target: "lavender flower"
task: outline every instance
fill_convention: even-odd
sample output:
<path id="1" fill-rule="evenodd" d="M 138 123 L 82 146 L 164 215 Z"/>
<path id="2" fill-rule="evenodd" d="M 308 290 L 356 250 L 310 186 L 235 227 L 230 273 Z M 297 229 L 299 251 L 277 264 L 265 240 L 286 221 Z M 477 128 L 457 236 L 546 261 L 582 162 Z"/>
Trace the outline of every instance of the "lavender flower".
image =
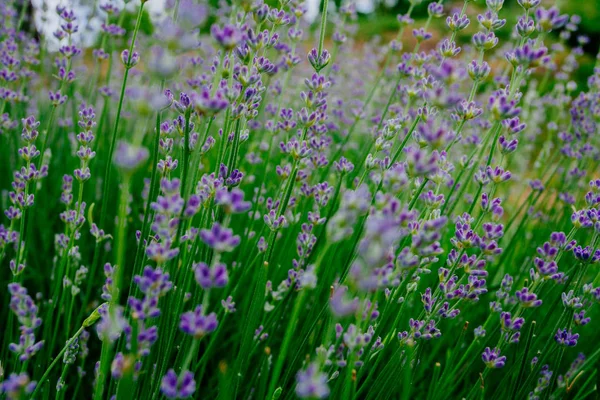
<path id="1" fill-rule="evenodd" d="M 124 141 L 119 141 L 115 154 L 114 163 L 124 171 L 131 172 L 135 170 L 149 158 L 149 151 L 145 148 L 132 145 Z"/>
<path id="2" fill-rule="evenodd" d="M 37 315 L 38 309 L 31 298 L 28 294 L 26 289 L 17 283 L 12 283 L 8 285 L 9 294 L 11 294 L 10 307 L 21 325 L 20 328 L 21 333 L 18 344 L 12 342 L 9 346 L 9 349 L 18 355 L 21 362 L 29 359 L 37 353 L 44 345 L 44 341 L 36 342 L 34 331 L 41 325 L 42 321 Z"/>
<path id="3" fill-rule="evenodd" d="M 191 397 L 196 390 L 196 383 L 193 374 L 189 371 L 182 371 L 178 377 L 173 369 L 169 369 L 163 377 L 161 381 L 161 391 L 168 399 L 183 399 Z"/>
<path id="4" fill-rule="evenodd" d="M 571 330 L 563 329 L 558 329 L 558 330 L 554 337 L 556 342 L 560 345 L 572 347 L 576 346 L 579 338 L 579 334 L 575 333 L 575 334 L 571 333 Z"/>
<path id="5" fill-rule="evenodd" d="M 488 368 L 500 368 L 504 367 L 506 360 L 506 356 L 500 356 L 500 349 L 494 348 L 493 350 L 488 347 L 487 346 L 482 354 L 482 359 Z"/>
<path id="6" fill-rule="evenodd" d="M 216 330 L 218 323 L 216 315 L 214 312 L 207 315 L 204 314 L 203 306 L 199 305 L 193 311 L 187 312 L 181 315 L 181 318 L 179 326 L 183 332 L 196 338 L 200 338 Z"/>
<path id="7" fill-rule="evenodd" d="M 34 390 L 37 384 L 35 381 L 31 381 L 27 373 L 15 374 L 17 373 L 11 373 L 9 377 L 0 384 L 0 394 L 5 394 L 9 400 L 17 400 L 31 394 Z"/>
<path id="8" fill-rule="evenodd" d="M 201 239 L 210 247 L 219 252 L 231 252 L 240 242 L 240 237 L 236 235 L 233 235 L 233 231 L 228 228 L 222 227 L 219 223 L 215 223 L 210 230 L 206 229 L 201 230 L 200 235 Z"/>
<path id="9" fill-rule="evenodd" d="M 317 365 L 313 363 L 309 365 L 305 370 L 298 372 L 296 378 L 297 382 L 295 391 L 297 396 L 301 398 L 317 398 L 319 399 L 329 397 L 330 390 L 327 384 L 327 377 L 324 373 L 320 372 Z"/>
<path id="10" fill-rule="evenodd" d="M 197 283 L 204 289 L 217 288 L 221 288 L 226 286 L 228 282 L 228 275 L 226 265 L 222 263 L 218 263 L 212 267 L 210 267 L 206 264 L 201 262 L 193 266 Z"/>
<path id="11" fill-rule="evenodd" d="M 214 39 L 225 49 L 230 50 L 236 47 L 238 43 L 242 40 L 242 36 L 238 28 L 230 24 L 226 24 L 222 27 L 215 24 L 211 28 L 211 33 Z"/>
<path id="12" fill-rule="evenodd" d="M 525 287 L 515 293 L 517 300 L 521 303 L 523 307 L 538 307 L 542 304 L 542 300 L 537 298 L 537 296 L 535 293 L 529 292 L 529 288 Z"/>

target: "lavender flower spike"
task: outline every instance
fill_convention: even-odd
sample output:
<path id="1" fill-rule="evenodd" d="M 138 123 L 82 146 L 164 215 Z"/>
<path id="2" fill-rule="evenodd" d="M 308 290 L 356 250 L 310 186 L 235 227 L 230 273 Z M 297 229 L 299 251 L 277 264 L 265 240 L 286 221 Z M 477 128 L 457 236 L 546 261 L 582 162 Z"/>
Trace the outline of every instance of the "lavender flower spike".
<path id="1" fill-rule="evenodd" d="M 238 235 L 234 235 L 232 230 L 222 226 L 218 223 L 215 223 L 210 230 L 204 228 L 200 233 L 200 237 L 205 244 L 219 252 L 231 252 L 239 244 L 241 239 Z"/>
<path id="2" fill-rule="evenodd" d="M 161 392 L 169 399 L 183 399 L 191 397 L 196 390 L 196 383 L 193 374 L 189 371 L 181 371 L 179 378 L 173 369 L 169 369 L 168 371 L 162 379 L 161 384 Z"/>
<path id="3" fill-rule="evenodd" d="M 482 359 L 488 368 L 500 368 L 504 367 L 506 360 L 506 356 L 500 356 L 500 349 L 494 348 L 493 350 L 488 347 L 487 346 L 482 354 Z"/>
<path id="4" fill-rule="evenodd" d="M 198 305 L 194 311 L 187 312 L 181 315 L 180 324 L 180 329 L 185 333 L 193 336 L 196 338 L 200 338 L 216 330 L 218 323 L 216 315 L 214 312 L 205 316 L 202 305 Z"/>

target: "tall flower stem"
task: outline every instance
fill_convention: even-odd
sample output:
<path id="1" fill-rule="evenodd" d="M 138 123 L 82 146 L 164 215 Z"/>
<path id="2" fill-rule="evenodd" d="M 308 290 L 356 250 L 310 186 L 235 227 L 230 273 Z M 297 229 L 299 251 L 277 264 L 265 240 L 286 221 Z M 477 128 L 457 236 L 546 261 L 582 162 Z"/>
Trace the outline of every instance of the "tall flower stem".
<path id="1" fill-rule="evenodd" d="M 158 168 L 157 167 L 159 153 L 160 135 L 161 111 L 158 111 L 156 115 L 155 136 L 153 146 L 152 173 L 150 183 L 150 187 L 146 203 L 143 223 L 142 227 L 140 240 L 136 252 L 134 263 L 133 273 L 137 274 L 144 257 L 143 254 L 144 241 L 149 232 L 149 223 L 151 222 L 150 215 L 153 214 L 150 208 L 151 203 L 156 196 Z"/>
<path id="2" fill-rule="evenodd" d="M 130 67 L 132 57 L 137 35 L 140 28 L 145 1 L 141 1 L 140 5 L 130 47 L 126 66 L 123 78 L 114 127 L 112 133 L 107 162 L 103 183 L 103 197 L 101 209 L 100 227 L 104 227 L 106 222 L 107 210 L 108 194 L 108 190 L 110 185 L 112 166 L 112 161 L 116 143 L 121 114 Z"/>
<path id="3" fill-rule="evenodd" d="M 328 0 L 324 0 L 323 3 L 322 15 L 320 29 L 320 36 L 318 50 L 318 55 L 320 56 L 322 52 L 323 48 L 325 35 L 326 31 L 327 18 Z"/>
<path id="4" fill-rule="evenodd" d="M 290 346 L 294 331 L 296 330 L 299 317 L 306 304 L 305 305 L 308 295 L 308 291 L 303 289 L 295 301 L 291 316 L 284 335 L 283 340 L 273 371 L 269 387 L 267 398 L 271 398 L 276 388 L 280 375 L 282 371 L 286 356 Z M 319 260 L 315 263 L 315 276 L 319 267 L 323 262 L 330 245 L 331 244 L 327 243 L 320 254 Z"/>
<path id="5" fill-rule="evenodd" d="M 62 357 L 66 351 L 81 334 L 84 330 L 86 328 L 91 326 L 100 318 L 99 307 L 92 312 L 88 318 L 86 318 L 76 333 L 69 339 L 65 345 L 46 370 L 35 389 L 32 393 L 30 398 L 34 399 L 36 395 L 41 389 L 44 383 L 48 377 L 50 373 L 54 367 Z"/>

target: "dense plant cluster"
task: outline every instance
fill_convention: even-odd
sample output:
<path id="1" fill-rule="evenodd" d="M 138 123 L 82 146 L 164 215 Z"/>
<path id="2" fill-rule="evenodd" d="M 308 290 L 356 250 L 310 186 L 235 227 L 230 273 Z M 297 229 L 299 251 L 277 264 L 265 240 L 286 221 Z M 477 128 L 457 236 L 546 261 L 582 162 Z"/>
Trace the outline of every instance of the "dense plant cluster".
<path id="1" fill-rule="evenodd" d="M 100 0 L 90 16 L 66 5 L 48 11 L 61 21 L 53 37 L 35 37 L 26 23 L 26 7 L 7 1 L 0 3 L 0 174 L 2 221 L 0 228 L 1 302 L 0 399 L 116 399 L 238 398 L 249 399 L 331 398 L 350 399 L 402 398 L 579 399 L 595 396 L 599 350 L 592 320 L 599 318 L 600 286 L 600 68 L 582 85 L 573 81 L 587 38 L 575 36 L 580 18 L 561 14 L 558 4 L 541 4 L 541 0 L 518 0 L 519 15 L 507 16 L 501 0 L 452 3 L 412 1 L 392 42 L 356 37 L 356 9 L 352 2 L 337 8 L 325 0 L 315 25 L 307 23 L 305 5 L 295 0 L 221 2 L 218 8 L 190 0 L 167 1 L 168 14 L 155 20 L 153 34 L 141 30 L 147 0 L 118 3 Z M 96 44 L 87 49 L 89 31 L 93 18 L 103 20 Z M 417 9 L 427 9 L 427 20 L 415 22 L 410 15 Z"/>

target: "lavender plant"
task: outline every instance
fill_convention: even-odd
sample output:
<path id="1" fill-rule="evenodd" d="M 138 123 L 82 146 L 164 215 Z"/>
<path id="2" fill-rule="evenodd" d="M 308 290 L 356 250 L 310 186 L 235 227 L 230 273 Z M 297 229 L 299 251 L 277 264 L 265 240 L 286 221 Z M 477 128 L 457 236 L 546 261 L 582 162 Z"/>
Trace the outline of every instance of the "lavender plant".
<path id="1" fill-rule="evenodd" d="M 218 7 L 190 0 L 166 0 L 167 14 L 153 20 L 154 30 L 144 29 L 147 0 L 97 1 L 90 16 L 64 4 L 51 11 L 61 22 L 51 38 L 33 33 L 24 2 L 10 0 L 0 3 L 0 119 L 1 165 L 0 282 L 1 287 L 0 399 L 138 399 L 233 398 L 254 399 L 327 398 L 360 399 L 398 398 L 581 399 L 596 397 L 600 351 L 592 321 L 599 317 L 600 287 L 600 65 L 596 66 L 585 84 L 575 83 L 587 38 L 576 33 L 581 19 L 560 12 L 560 1 L 520 0 L 508 11 L 501 0 L 451 2 L 411 0 L 392 41 L 366 40 L 358 33 L 356 4 L 343 1 L 339 7 L 324 0 L 315 24 L 306 19 L 306 5 L 298 0 L 220 2 Z M 97 41 L 89 40 L 89 29 L 99 17 L 101 28 Z M 414 10 L 426 10 L 426 20 L 414 21 Z"/>

